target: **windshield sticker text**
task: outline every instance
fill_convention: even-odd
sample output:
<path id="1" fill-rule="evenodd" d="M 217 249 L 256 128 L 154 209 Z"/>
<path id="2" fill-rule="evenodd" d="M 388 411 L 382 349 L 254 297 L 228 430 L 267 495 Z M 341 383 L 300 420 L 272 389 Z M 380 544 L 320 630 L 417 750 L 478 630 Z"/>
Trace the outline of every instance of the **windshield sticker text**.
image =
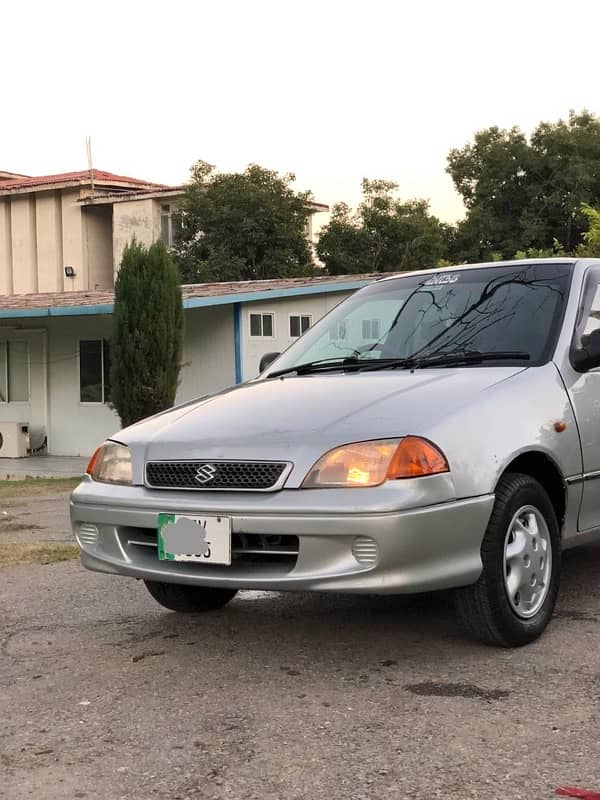
<path id="1" fill-rule="evenodd" d="M 452 284 L 457 282 L 460 276 L 460 273 L 450 273 L 448 274 L 444 274 L 436 275 L 425 281 L 423 285 L 425 286 L 442 285 Z"/>

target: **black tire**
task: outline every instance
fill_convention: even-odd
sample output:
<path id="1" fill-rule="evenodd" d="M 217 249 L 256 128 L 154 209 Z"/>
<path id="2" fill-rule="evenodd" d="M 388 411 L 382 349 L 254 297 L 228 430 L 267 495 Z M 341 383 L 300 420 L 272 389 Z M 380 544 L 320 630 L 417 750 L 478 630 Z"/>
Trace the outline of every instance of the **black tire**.
<path id="1" fill-rule="evenodd" d="M 222 608 L 237 595 L 237 590 L 211 587 L 201 587 L 189 585 L 176 584 L 152 581 L 144 581 L 146 587 L 153 598 L 162 606 L 173 611 L 183 613 L 194 613 L 210 611 Z"/>
<path id="2" fill-rule="evenodd" d="M 540 484 L 530 476 L 518 473 L 509 473 L 502 477 L 496 490 L 494 506 L 482 544 L 481 553 L 483 568 L 481 575 L 476 584 L 455 591 L 455 607 L 459 621 L 467 634 L 489 645 L 505 647 L 515 647 L 527 644 L 539 637 L 551 619 L 559 590 L 561 561 L 560 533 L 554 509 L 546 492 Z M 533 506 L 542 516 L 547 525 L 552 556 L 546 596 L 540 607 L 534 615 L 525 619 L 518 615 L 511 605 L 505 584 L 504 568 L 505 556 L 505 543 L 509 527 L 515 515 L 524 506 Z"/>

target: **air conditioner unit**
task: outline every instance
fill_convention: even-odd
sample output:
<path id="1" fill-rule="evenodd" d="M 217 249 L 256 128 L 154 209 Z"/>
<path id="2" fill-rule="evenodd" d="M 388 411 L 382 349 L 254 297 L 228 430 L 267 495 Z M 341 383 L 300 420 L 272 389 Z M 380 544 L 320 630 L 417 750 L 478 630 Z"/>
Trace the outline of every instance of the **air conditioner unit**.
<path id="1" fill-rule="evenodd" d="M 0 458 L 19 458 L 27 456 L 30 444 L 29 427 L 29 423 L 17 422 L 0 422 Z"/>

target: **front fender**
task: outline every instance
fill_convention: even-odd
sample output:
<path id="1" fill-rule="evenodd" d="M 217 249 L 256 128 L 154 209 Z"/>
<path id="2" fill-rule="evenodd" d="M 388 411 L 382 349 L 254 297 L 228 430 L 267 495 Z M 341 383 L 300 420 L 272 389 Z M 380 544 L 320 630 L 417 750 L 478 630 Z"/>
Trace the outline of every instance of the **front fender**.
<path id="1" fill-rule="evenodd" d="M 582 473 L 581 450 L 577 425 L 569 399 L 555 364 L 551 362 L 541 367 L 528 368 L 480 393 L 460 410 L 444 418 L 433 429 L 431 438 L 442 448 L 448 459 L 453 477 L 457 498 L 461 498 L 493 493 L 500 477 L 512 461 L 520 455 L 530 452 L 542 453 L 556 465 L 564 479 Z M 554 425 L 559 421 L 566 423 L 563 432 L 556 432 Z"/>

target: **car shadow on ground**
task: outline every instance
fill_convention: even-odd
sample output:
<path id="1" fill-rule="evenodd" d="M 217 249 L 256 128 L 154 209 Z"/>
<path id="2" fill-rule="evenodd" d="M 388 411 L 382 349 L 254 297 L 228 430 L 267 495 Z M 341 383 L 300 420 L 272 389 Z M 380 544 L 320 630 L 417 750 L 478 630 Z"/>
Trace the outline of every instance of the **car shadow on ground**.
<path id="1" fill-rule="evenodd" d="M 69 591 L 71 608 L 85 609 L 85 614 L 37 618 L 41 624 L 18 625 L 5 640 L 5 654 L 31 666 L 31 659 L 44 661 L 52 654 L 60 659 L 83 647 L 97 653 L 100 660 L 115 658 L 114 668 L 120 670 L 127 661 L 142 666 L 151 663 L 158 671 L 189 669 L 193 671 L 201 664 L 232 673 L 239 669 L 266 670 L 289 678 L 308 670 L 327 675 L 342 672 L 351 680 L 367 680 L 358 676 L 391 668 L 422 671 L 424 663 L 458 667 L 526 663 L 540 657 L 554 658 L 558 650 L 578 647 L 582 636 L 595 636 L 600 618 L 600 546 L 583 548 L 565 553 L 562 585 L 555 618 L 544 636 L 529 647 L 513 651 L 487 647 L 464 636 L 455 619 L 451 591 L 405 596 L 350 595 L 323 593 L 291 593 L 242 591 L 226 608 L 203 614 L 174 614 L 157 605 L 139 582 L 107 576 L 91 575 L 75 566 Z M 38 645 L 48 632 L 48 645 Z M 581 664 L 589 659 L 582 653 Z"/>
<path id="2" fill-rule="evenodd" d="M 121 623 L 118 639 L 112 638 L 111 644 L 131 652 L 135 663 L 158 656 L 166 656 L 172 662 L 220 659 L 226 653 L 231 669 L 239 662 L 251 663 L 292 676 L 306 667 L 326 673 L 350 669 L 355 674 L 398 665 L 421 667 L 425 660 L 440 664 L 496 661 L 500 658 L 528 660 L 527 652 L 539 657 L 545 649 L 557 647 L 557 639 L 580 635 L 577 624 L 600 622 L 600 547 L 588 547 L 565 554 L 561 592 L 555 619 L 544 637 L 520 652 L 486 647 L 465 637 L 455 621 L 451 591 L 406 596 L 344 595 L 324 593 L 286 593 L 243 591 L 224 609 L 206 614 L 181 615 L 159 610 L 150 618 L 144 615 Z M 134 591 L 143 591 L 139 583 Z"/>

